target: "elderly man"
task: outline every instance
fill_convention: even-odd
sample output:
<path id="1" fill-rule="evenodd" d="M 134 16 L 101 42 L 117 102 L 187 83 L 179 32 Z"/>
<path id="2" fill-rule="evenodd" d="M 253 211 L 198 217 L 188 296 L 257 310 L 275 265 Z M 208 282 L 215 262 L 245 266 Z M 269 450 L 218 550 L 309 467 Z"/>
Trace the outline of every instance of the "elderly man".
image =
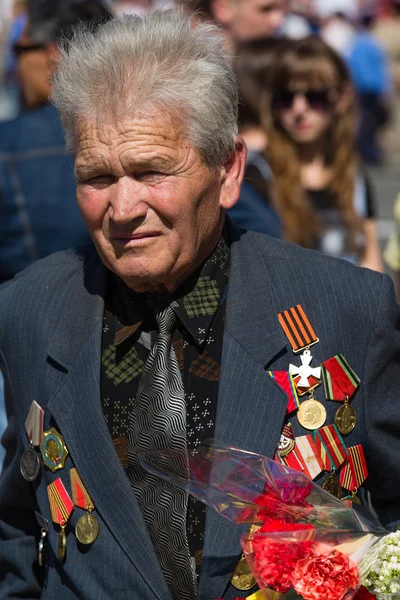
<path id="1" fill-rule="evenodd" d="M 369 474 L 360 498 L 370 492 L 372 503 L 386 526 L 400 521 L 399 460 L 400 415 L 396 401 L 399 354 L 398 310 L 389 278 L 255 233 L 244 233 L 225 220 L 225 213 L 238 199 L 245 157 L 244 143 L 236 135 L 237 94 L 234 77 L 217 30 L 208 24 L 192 28 L 190 20 L 168 12 L 140 18 L 127 16 L 107 23 L 94 32 L 81 32 L 63 49 L 53 95 L 66 129 L 68 145 L 75 156 L 78 203 L 95 245 L 56 254 L 33 265 L 0 289 L 0 364 L 5 376 L 9 423 L 3 442 L 8 452 L 0 483 L 0 598 L 45 598 L 203 600 L 242 598 L 255 592 L 254 579 L 240 576 L 240 528 L 234 525 L 170 483 L 151 474 L 145 465 L 171 466 L 182 477 L 188 476 L 190 450 L 209 437 L 273 458 L 283 433 L 298 450 L 300 471 L 322 463 L 317 453 L 301 464 L 304 437 L 312 447 L 312 432 L 333 434 L 344 458 L 347 446 L 366 459 Z M 290 370 L 301 397 L 298 411 L 292 393 L 278 384 Z M 354 495 L 367 477 L 364 469 L 349 491 Z M 332 374 L 329 385 L 317 387 L 321 371 Z M 323 484 L 322 467 L 314 476 Z M 333 492 L 333 472 L 326 480 Z"/>

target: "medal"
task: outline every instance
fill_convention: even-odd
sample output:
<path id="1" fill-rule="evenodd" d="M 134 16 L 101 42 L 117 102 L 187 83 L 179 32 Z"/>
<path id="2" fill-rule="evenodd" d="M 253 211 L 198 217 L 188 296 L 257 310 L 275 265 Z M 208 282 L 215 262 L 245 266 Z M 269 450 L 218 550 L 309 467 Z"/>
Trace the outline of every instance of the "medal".
<path id="1" fill-rule="evenodd" d="M 353 503 L 360 503 L 360 501 L 356 495 L 358 489 L 366 479 L 368 476 L 368 471 L 362 446 L 361 444 L 347 448 L 349 453 L 347 462 L 340 474 L 340 483 L 342 487 L 353 492 L 349 499 Z"/>
<path id="2" fill-rule="evenodd" d="M 95 507 L 93 502 L 78 473 L 75 467 L 70 470 L 70 475 L 73 503 L 77 506 L 87 511 L 86 514 L 79 518 L 75 528 L 75 534 L 79 542 L 85 545 L 92 544 L 97 539 L 100 528 L 98 521 L 92 513 Z"/>
<path id="3" fill-rule="evenodd" d="M 321 428 L 317 431 L 314 432 L 314 440 L 324 465 L 325 470 L 331 472 L 339 468 L 347 459 L 349 454 L 346 445 L 335 424 L 331 424 Z"/>
<path id="4" fill-rule="evenodd" d="M 30 444 L 30 448 L 22 454 L 20 461 L 20 471 L 25 480 L 31 482 L 36 479 L 40 472 L 40 461 L 38 453 L 34 450 L 33 446 L 40 446 L 43 438 L 43 425 L 44 411 L 35 400 L 33 400 L 25 423 L 25 427 Z"/>
<path id="5" fill-rule="evenodd" d="M 342 493 L 342 489 L 339 481 L 335 474 L 335 471 L 332 471 L 326 479 L 322 484 L 322 488 L 337 498 L 341 498 L 340 497 Z"/>
<path id="6" fill-rule="evenodd" d="M 324 385 L 325 395 L 328 400 L 343 401 L 352 396 L 360 384 L 360 379 L 352 369 L 341 353 L 335 356 L 322 363 L 322 376 Z"/>
<path id="7" fill-rule="evenodd" d="M 320 383 L 321 371 L 321 367 L 314 368 L 310 366 L 313 357 L 312 356 L 310 350 L 306 349 L 303 353 L 300 358 L 302 365 L 298 367 L 292 364 L 289 365 L 289 372 L 293 377 L 299 395 L 303 395 L 315 389 Z"/>
<path id="8" fill-rule="evenodd" d="M 302 471 L 310 480 L 314 479 L 323 471 L 324 467 L 323 463 L 318 453 L 315 443 L 311 434 L 302 436 L 296 438 L 296 443 L 295 452 L 298 459 L 302 466 Z"/>
<path id="9" fill-rule="evenodd" d="M 231 578 L 231 583 L 237 590 L 242 591 L 247 591 L 256 585 L 256 581 L 251 571 L 244 554 L 243 553 L 237 564 Z"/>
<path id="10" fill-rule="evenodd" d="M 310 430 L 314 430 L 318 429 L 323 426 L 326 420 L 326 411 L 324 406 L 318 401 L 314 397 L 312 391 L 308 400 L 302 402 L 298 411 L 297 415 L 298 421 L 303 428 Z"/>
<path id="11" fill-rule="evenodd" d="M 277 453 L 282 457 L 286 456 L 294 449 L 295 445 L 295 437 L 290 423 L 286 425 L 284 425 L 278 446 Z"/>
<path id="12" fill-rule="evenodd" d="M 41 444 L 41 451 L 43 462 L 53 472 L 63 468 L 68 452 L 63 439 L 56 429 L 52 428 L 48 431 L 43 433 L 43 440 Z"/>
<path id="13" fill-rule="evenodd" d="M 38 560 L 39 566 L 44 567 L 46 560 L 47 545 L 48 525 L 48 521 L 41 515 L 35 511 L 35 515 L 38 522 L 41 527 L 41 535 L 38 546 Z"/>
<path id="14" fill-rule="evenodd" d="M 74 505 L 66 490 L 61 478 L 55 479 L 55 481 L 48 485 L 47 489 L 50 506 L 51 514 L 53 522 L 59 524 L 61 528 L 59 533 L 58 542 L 58 557 L 60 561 L 65 560 L 66 550 L 66 536 L 65 529 L 74 508 Z"/>
<path id="15" fill-rule="evenodd" d="M 20 461 L 20 471 L 22 475 L 26 481 L 31 482 L 35 480 L 39 474 L 41 465 L 39 455 L 32 447 L 26 451 L 22 454 Z"/>
<path id="16" fill-rule="evenodd" d="M 343 435 L 349 434 L 354 428 L 356 424 L 356 414 L 355 410 L 349 403 L 348 397 L 346 397 L 344 403 L 336 412 L 334 421 L 340 432 Z"/>
<path id="17" fill-rule="evenodd" d="M 356 424 L 356 413 L 353 407 L 349 403 L 349 399 L 354 393 L 360 384 L 360 380 L 342 355 L 340 354 L 326 361 L 322 365 L 322 376 L 326 398 L 330 400 L 341 401 L 345 403 L 336 411 L 335 422 L 341 434 L 344 435 L 349 434 L 354 428 Z"/>
<path id="18" fill-rule="evenodd" d="M 79 518 L 75 528 L 75 534 L 79 542 L 86 545 L 90 545 L 97 539 L 99 532 L 100 527 L 98 522 L 96 518 L 89 512 Z"/>

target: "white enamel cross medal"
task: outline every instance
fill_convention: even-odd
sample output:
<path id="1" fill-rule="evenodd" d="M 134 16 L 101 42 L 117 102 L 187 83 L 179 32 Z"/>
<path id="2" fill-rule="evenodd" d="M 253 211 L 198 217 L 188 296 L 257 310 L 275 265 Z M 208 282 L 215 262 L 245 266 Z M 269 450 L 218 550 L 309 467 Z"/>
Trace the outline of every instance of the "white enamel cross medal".
<path id="1" fill-rule="evenodd" d="M 300 358 L 302 364 L 299 367 L 292 364 L 289 365 L 289 372 L 292 376 L 299 394 L 302 395 L 313 389 L 320 384 L 321 374 L 321 367 L 311 367 L 312 356 L 310 350 L 306 348 Z"/>

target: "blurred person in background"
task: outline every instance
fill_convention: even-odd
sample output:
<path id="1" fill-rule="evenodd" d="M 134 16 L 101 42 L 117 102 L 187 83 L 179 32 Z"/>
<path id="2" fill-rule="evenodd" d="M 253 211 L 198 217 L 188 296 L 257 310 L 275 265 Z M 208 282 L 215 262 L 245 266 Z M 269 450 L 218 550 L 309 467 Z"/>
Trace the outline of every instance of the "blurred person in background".
<path id="1" fill-rule="evenodd" d="M 392 0 L 391 4 L 387 7 L 387 12 L 384 17 L 377 19 L 372 30 L 374 35 L 388 55 L 391 66 L 392 79 L 398 94 L 400 93 L 400 0 Z"/>
<path id="2" fill-rule="evenodd" d="M 56 3 L 51 0 L 31 0 L 28 5 L 28 23 L 14 48 L 17 58 L 17 66 L 22 95 L 23 109 L 16 119 L 0 124 L 0 283 L 8 280 L 35 260 L 56 251 L 89 242 L 89 238 L 75 201 L 75 183 L 72 158 L 66 152 L 62 128 L 56 108 L 48 102 L 52 69 L 57 59 L 56 40 L 62 35 L 68 36 L 74 26 L 83 21 L 90 21 L 96 17 L 101 19 L 110 15 L 100 2 L 72 0 Z"/>
<path id="3" fill-rule="evenodd" d="M 354 25 L 350 16 L 343 12 L 336 12 L 327 16 L 322 25 L 320 31 L 320 35 L 324 41 L 343 57 L 347 57 L 351 48 L 356 31 Z"/>
<path id="4" fill-rule="evenodd" d="M 0 7 L 1 12 L 0 21 L 0 121 L 12 119 L 16 117 L 20 109 L 20 91 L 16 73 L 17 63 L 13 48 L 14 43 L 19 39 L 26 25 L 26 0 L 5 0 L 4 4 Z"/>
<path id="5" fill-rule="evenodd" d="M 248 151 L 244 178 L 238 203 L 227 214 L 242 228 L 265 233 L 274 237 L 281 237 L 281 223 L 271 200 L 271 170 L 266 159 L 265 153 L 267 145 L 267 134 L 261 123 L 260 107 L 263 90 L 263 76 L 270 71 L 282 42 L 279 38 L 270 37 L 257 40 L 241 45 L 238 50 L 238 54 L 234 61 L 234 68 L 238 79 L 239 91 L 239 131 L 246 144 Z"/>
<path id="6" fill-rule="evenodd" d="M 273 35 L 283 26 L 288 9 L 289 0 L 183 0 L 182 5 L 189 11 L 198 11 L 203 14 L 205 19 L 212 20 L 224 29 L 229 47 L 236 53 L 239 44 Z"/>
<path id="7" fill-rule="evenodd" d="M 359 264 L 380 271 L 382 266 L 378 243 L 372 194 L 369 184 L 362 172 L 359 158 L 355 146 L 357 121 L 355 95 L 345 63 L 332 49 L 319 38 L 313 36 L 303 40 L 288 42 L 286 47 L 280 51 L 271 74 L 267 74 L 266 87 L 269 92 L 262 110 L 268 138 L 267 158 L 273 174 L 275 200 L 282 222 L 285 239 Z"/>
<path id="8" fill-rule="evenodd" d="M 348 65 L 358 94 L 360 107 L 360 123 L 358 141 L 359 150 L 365 163 L 379 165 L 382 161 L 382 153 L 379 142 L 378 135 L 389 119 L 390 98 L 392 93 L 392 85 L 388 58 L 384 49 L 380 43 L 371 32 L 374 21 L 373 12 L 367 12 L 360 17 L 360 26 L 353 39 L 347 58 Z"/>

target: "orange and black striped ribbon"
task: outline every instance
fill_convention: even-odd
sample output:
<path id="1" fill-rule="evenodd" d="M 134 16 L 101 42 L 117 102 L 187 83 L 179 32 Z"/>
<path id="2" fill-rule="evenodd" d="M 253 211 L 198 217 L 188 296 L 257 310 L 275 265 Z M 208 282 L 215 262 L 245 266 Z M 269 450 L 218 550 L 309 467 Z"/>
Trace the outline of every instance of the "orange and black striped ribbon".
<path id="1" fill-rule="evenodd" d="M 368 471 L 362 446 L 361 444 L 348 448 L 349 456 L 346 464 L 340 474 L 339 480 L 342 487 L 347 490 L 356 491 L 368 477 Z"/>
<path id="2" fill-rule="evenodd" d="M 70 475 L 72 495 L 73 503 L 77 506 L 83 509 L 90 511 L 94 510 L 94 505 L 92 500 L 83 483 L 75 467 L 70 470 Z"/>
<path id="3" fill-rule="evenodd" d="M 47 489 L 50 506 L 51 514 L 53 522 L 57 523 L 63 526 L 65 526 L 69 519 L 74 507 L 73 503 L 60 477 L 48 485 Z"/>
<path id="4" fill-rule="evenodd" d="M 281 326 L 291 345 L 294 352 L 299 352 L 319 341 L 301 305 L 299 304 L 278 314 L 278 318 Z"/>

